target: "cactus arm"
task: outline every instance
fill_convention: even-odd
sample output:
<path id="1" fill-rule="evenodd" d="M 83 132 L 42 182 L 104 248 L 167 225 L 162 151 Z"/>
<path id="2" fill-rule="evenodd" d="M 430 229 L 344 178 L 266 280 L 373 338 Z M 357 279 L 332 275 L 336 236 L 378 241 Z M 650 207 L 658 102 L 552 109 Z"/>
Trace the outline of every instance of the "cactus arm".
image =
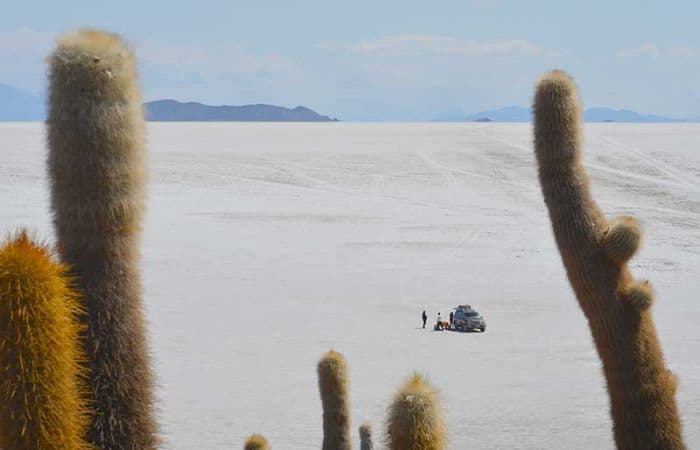
<path id="1" fill-rule="evenodd" d="M 581 108 L 575 85 L 567 75 L 557 70 L 546 75 L 537 86 L 534 102 L 534 127 L 535 153 L 539 168 L 539 178 L 556 240 L 568 278 L 589 324 L 595 345 L 601 360 L 609 394 L 615 441 L 619 449 L 684 449 L 681 426 L 675 399 L 676 379 L 666 368 L 650 311 L 652 292 L 648 283 L 635 281 L 629 271 L 626 263 L 636 250 L 640 240 L 639 228 L 630 217 L 608 222 L 591 196 L 588 179 L 581 162 Z"/>

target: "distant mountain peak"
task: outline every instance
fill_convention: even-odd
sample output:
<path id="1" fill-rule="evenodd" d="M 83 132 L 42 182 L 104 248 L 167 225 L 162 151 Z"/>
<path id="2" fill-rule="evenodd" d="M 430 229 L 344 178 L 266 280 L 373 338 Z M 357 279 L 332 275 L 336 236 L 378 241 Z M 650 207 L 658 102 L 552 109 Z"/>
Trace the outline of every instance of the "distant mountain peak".
<path id="1" fill-rule="evenodd" d="M 338 121 L 334 118 L 319 114 L 305 106 L 297 106 L 292 109 L 274 105 L 256 104 L 237 106 L 222 105 L 217 107 L 196 102 L 181 102 L 171 99 L 165 99 L 145 103 L 148 119 L 152 121 L 260 121 L 283 122 L 325 122 Z"/>
<path id="2" fill-rule="evenodd" d="M 155 121 L 263 121 L 286 122 L 326 122 L 337 121 L 337 119 L 319 114 L 307 107 L 300 105 L 291 109 L 275 105 L 257 104 L 238 106 L 212 106 L 192 101 L 183 102 L 173 99 L 162 99 L 144 103 L 147 119 Z M 11 86 L 0 83 L 0 121 L 45 121 L 46 113 L 45 103 L 43 99 Z"/>
<path id="3" fill-rule="evenodd" d="M 624 109 L 617 109 L 601 107 L 587 109 L 584 113 L 584 120 L 587 122 L 606 122 L 641 123 L 663 123 L 682 122 L 691 121 L 652 115 L 647 115 Z M 448 117 L 436 120 L 438 121 L 451 122 L 532 122 L 532 111 L 528 108 L 517 106 L 508 106 L 502 108 L 470 114 Z"/>

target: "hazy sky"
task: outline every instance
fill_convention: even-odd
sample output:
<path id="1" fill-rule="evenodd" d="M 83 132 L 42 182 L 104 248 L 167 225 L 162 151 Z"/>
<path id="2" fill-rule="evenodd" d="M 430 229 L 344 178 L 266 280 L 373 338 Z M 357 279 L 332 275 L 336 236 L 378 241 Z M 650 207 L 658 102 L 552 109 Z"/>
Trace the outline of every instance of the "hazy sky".
<path id="1" fill-rule="evenodd" d="M 145 99 L 172 98 L 218 104 L 272 103 L 287 106 L 306 105 L 322 113 L 348 120 L 416 120 L 514 105 L 529 105 L 533 84 L 543 71 L 560 66 L 577 77 L 586 106 L 608 106 L 679 117 L 700 117 L 700 2 L 694 0 L 652 1 L 604 0 L 443 0 L 423 1 L 401 0 L 129 0 L 111 1 L 85 0 L 4 1 L 0 17 L 0 81 L 38 94 L 44 91 L 44 59 L 57 35 L 77 27 L 97 27 L 119 32 L 131 42 L 139 57 Z"/>

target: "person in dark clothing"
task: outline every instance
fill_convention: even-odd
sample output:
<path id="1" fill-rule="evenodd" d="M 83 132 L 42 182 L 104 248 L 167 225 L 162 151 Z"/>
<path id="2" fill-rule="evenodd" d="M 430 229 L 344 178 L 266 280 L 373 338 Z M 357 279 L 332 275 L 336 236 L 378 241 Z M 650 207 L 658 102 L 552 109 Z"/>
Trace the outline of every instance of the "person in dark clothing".
<path id="1" fill-rule="evenodd" d="M 454 312 L 450 312 L 449 317 L 449 321 L 450 327 L 452 327 L 454 319 Z"/>
<path id="2" fill-rule="evenodd" d="M 422 315 L 423 329 L 425 329 L 428 316 L 425 310 L 423 310 Z"/>

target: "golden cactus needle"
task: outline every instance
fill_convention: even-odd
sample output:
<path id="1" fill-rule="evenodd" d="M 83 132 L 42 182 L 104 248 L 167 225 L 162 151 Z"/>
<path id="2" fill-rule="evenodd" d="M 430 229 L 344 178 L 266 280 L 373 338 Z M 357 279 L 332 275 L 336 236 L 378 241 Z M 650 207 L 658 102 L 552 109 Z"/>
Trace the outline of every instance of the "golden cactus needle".
<path id="1" fill-rule="evenodd" d="M 80 312 L 77 294 L 72 290 L 66 268 L 54 261 L 48 249 L 31 241 L 25 232 L 4 241 L 0 249 L 0 448 L 18 450 L 42 449 L 51 450 L 77 450 L 90 448 L 84 440 L 88 419 L 82 363 L 84 359 L 80 337 L 82 330 L 78 316 Z"/>
<path id="2" fill-rule="evenodd" d="M 439 404 L 437 392 L 432 388 L 425 378 L 418 374 L 415 374 L 409 378 L 396 395 L 393 402 L 388 411 L 387 424 L 387 438 L 390 450 L 441 450 L 446 447 L 445 426 L 441 409 Z"/>
<path id="3" fill-rule="evenodd" d="M 244 446 L 244 450 L 269 450 L 270 448 L 267 439 L 263 436 L 259 434 L 252 434 L 246 441 Z"/>

